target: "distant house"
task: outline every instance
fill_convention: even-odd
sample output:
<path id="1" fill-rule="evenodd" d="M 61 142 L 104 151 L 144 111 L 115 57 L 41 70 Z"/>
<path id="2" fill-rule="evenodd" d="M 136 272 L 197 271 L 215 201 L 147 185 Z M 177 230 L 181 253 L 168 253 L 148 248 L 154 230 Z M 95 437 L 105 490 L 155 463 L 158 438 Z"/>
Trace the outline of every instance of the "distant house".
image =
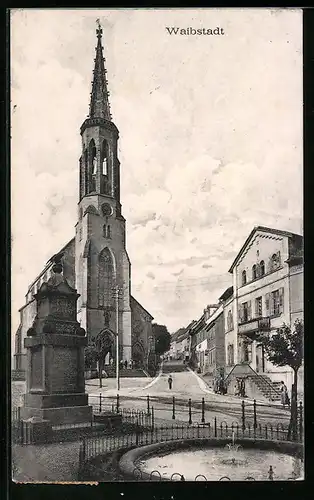
<path id="1" fill-rule="evenodd" d="M 223 310 L 223 306 L 220 304 L 214 304 L 206 307 L 201 317 L 190 327 L 191 349 L 191 362 L 194 368 L 197 368 L 199 372 L 215 376 L 218 370 L 224 368 L 225 364 L 224 333 Z"/>

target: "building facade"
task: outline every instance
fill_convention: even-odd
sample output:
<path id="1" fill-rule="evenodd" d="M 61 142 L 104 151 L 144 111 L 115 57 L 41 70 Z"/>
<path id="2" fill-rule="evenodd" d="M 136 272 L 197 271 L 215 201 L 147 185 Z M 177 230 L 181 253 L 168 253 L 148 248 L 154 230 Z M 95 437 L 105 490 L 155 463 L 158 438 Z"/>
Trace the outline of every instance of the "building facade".
<path id="1" fill-rule="evenodd" d="M 191 360 L 199 372 L 214 377 L 220 369 L 223 369 L 225 365 L 225 340 L 223 314 L 223 304 L 214 304 L 206 307 L 201 317 L 190 329 Z"/>
<path id="2" fill-rule="evenodd" d="M 147 366 L 150 353 L 154 352 L 152 328 L 152 317 L 131 295 L 131 266 L 126 247 L 126 229 L 120 199 L 120 163 L 118 157 L 118 144 L 119 132 L 112 119 L 110 110 L 102 43 L 102 30 L 100 25 L 97 30 L 97 44 L 89 112 L 80 129 L 82 148 L 79 163 L 79 185 L 78 220 L 75 229 L 75 237 L 70 240 L 68 244 L 53 256 L 43 270 L 30 286 L 26 295 L 26 303 L 20 310 L 20 325 L 16 334 L 15 367 L 18 371 L 25 368 L 25 353 L 23 340 L 35 317 L 36 311 L 35 295 L 44 281 L 48 280 L 51 275 L 51 269 L 56 259 L 61 262 L 64 276 L 72 287 L 76 288 L 80 296 L 78 302 L 78 320 L 87 333 L 88 337 L 107 336 L 113 352 L 117 330 L 119 337 L 120 359 L 128 361 L 133 358 L 142 366 Z"/>
<path id="3" fill-rule="evenodd" d="M 296 319 L 303 319 L 303 236 L 288 232 L 259 226 L 254 228 L 241 249 L 229 270 L 233 278 L 233 287 L 222 297 L 224 313 L 226 369 L 229 373 L 236 364 L 247 364 L 258 374 L 266 375 L 273 382 L 279 382 L 283 380 L 290 388 L 293 380 L 293 373 L 290 367 L 276 367 L 267 360 L 261 340 L 261 335 L 266 332 L 270 335 L 285 323 L 292 327 Z M 300 383 L 303 384 L 302 368 L 300 374 Z"/>

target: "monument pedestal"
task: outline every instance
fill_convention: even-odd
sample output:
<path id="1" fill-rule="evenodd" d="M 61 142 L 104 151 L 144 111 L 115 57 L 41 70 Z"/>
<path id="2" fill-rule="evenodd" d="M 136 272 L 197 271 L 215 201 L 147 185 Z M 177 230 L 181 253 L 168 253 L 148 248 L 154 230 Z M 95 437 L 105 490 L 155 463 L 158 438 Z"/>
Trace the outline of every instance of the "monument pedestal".
<path id="1" fill-rule="evenodd" d="M 37 314 L 33 326 L 29 331 L 24 343 L 27 353 L 27 392 L 24 398 L 24 405 L 21 409 L 21 419 L 28 419 L 32 417 L 43 421 L 48 421 L 51 427 L 58 425 L 84 423 L 92 423 L 92 407 L 88 405 L 88 396 L 85 392 L 84 367 L 84 348 L 87 344 L 87 338 L 84 331 L 76 320 L 76 303 L 78 295 L 60 274 L 60 266 L 54 265 L 54 272 L 59 273 L 42 285 L 39 291 L 35 296 L 37 303 Z"/>
<path id="2" fill-rule="evenodd" d="M 48 420 L 51 426 L 77 424 L 85 423 L 90 425 L 92 418 L 92 406 L 77 406 L 73 407 L 69 406 L 70 407 L 48 408 L 43 408 L 25 407 L 21 410 L 21 414 L 23 419 L 27 419 L 34 416 L 36 418 L 46 421 Z"/>
<path id="3" fill-rule="evenodd" d="M 31 442 L 35 444 L 36 443 L 46 443 L 50 441 L 52 434 L 52 426 L 50 422 L 41 418 L 33 417 L 22 420 L 23 424 L 27 424 L 28 431 L 31 435 Z"/>

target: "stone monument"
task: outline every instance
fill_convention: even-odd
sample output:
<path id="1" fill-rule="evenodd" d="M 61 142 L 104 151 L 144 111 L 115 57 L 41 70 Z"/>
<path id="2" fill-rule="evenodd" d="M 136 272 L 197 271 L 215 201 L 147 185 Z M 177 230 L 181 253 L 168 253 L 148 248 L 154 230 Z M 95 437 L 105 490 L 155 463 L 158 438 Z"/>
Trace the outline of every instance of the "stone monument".
<path id="1" fill-rule="evenodd" d="M 51 427 L 55 425 L 85 423 L 90 423 L 92 419 L 92 407 L 88 405 L 88 396 L 85 392 L 84 367 L 84 348 L 87 344 L 87 338 L 85 332 L 77 321 L 76 303 L 79 295 L 68 283 L 62 275 L 61 254 L 54 257 L 55 264 L 52 269 L 54 274 L 47 282 L 43 283 L 35 297 L 37 304 L 37 313 L 32 327 L 28 331 L 24 343 L 27 353 L 27 384 L 24 405 L 21 409 L 21 416 L 24 420 L 33 417 L 35 421 L 44 421 Z"/>

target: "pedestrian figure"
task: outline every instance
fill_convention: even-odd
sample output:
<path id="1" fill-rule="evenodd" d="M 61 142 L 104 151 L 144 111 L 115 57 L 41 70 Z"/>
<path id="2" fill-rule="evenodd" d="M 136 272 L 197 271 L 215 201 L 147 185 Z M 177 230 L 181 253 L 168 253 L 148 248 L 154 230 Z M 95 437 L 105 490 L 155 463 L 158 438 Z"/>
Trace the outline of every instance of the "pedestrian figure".
<path id="1" fill-rule="evenodd" d="M 241 379 L 240 388 L 240 393 L 241 397 L 243 397 L 244 399 L 245 395 L 245 379 Z"/>
<path id="2" fill-rule="evenodd" d="M 238 395 L 238 391 L 237 382 L 236 383 L 234 386 L 234 396 L 237 396 Z"/>
<path id="3" fill-rule="evenodd" d="M 216 377 L 214 380 L 214 392 L 217 393 L 218 391 L 218 380 Z"/>
<path id="4" fill-rule="evenodd" d="M 170 391 L 172 388 L 172 386 L 173 380 L 171 375 L 169 375 L 168 380 L 168 384 Z"/>
<path id="5" fill-rule="evenodd" d="M 281 385 L 280 389 L 281 393 L 281 402 L 284 408 L 287 404 L 289 407 L 290 402 L 288 394 L 288 391 L 286 386 L 284 382 L 282 381 L 281 380 Z"/>
<path id="6" fill-rule="evenodd" d="M 130 359 L 129 364 L 129 369 L 132 369 L 132 363 L 133 365 L 132 359 Z"/>
<path id="7" fill-rule="evenodd" d="M 124 363 L 125 369 L 127 369 L 128 363 L 128 362 L 126 359 Z"/>

